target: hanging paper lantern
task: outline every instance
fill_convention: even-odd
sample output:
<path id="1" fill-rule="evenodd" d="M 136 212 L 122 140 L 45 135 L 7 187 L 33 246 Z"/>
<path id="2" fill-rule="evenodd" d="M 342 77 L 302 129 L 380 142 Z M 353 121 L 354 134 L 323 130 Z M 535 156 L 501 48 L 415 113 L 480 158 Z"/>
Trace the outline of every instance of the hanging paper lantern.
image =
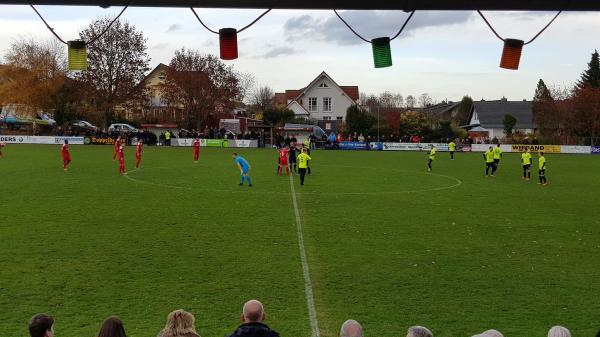
<path id="1" fill-rule="evenodd" d="M 519 68 L 520 61 L 522 49 L 524 45 L 524 41 L 516 39 L 504 39 L 504 46 L 501 60 L 500 65 L 501 68 L 516 70 Z"/>
<path id="2" fill-rule="evenodd" d="M 390 44 L 390 37 L 381 37 L 377 38 L 371 40 L 372 48 L 374 63 L 375 68 L 379 68 L 388 67 L 392 66 L 392 60 Z"/>
<path id="3" fill-rule="evenodd" d="M 220 58 L 224 60 L 233 60 L 238 58 L 237 35 L 237 30 L 234 28 L 224 28 L 219 30 L 220 54 Z"/>
<path id="4" fill-rule="evenodd" d="M 68 41 L 68 64 L 69 70 L 74 71 L 83 71 L 87 70 L 88 63 L 87 62 L 87 50 L 85 41 L 76 40 L 74 41 Z"/>

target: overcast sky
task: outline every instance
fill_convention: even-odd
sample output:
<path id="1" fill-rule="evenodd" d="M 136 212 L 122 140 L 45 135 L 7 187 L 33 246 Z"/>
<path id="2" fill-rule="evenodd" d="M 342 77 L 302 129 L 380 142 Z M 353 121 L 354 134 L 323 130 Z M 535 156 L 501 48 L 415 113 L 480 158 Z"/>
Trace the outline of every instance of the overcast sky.
<path id="1" fill-rule="evenodd" d="M 458 100 L 467 93 L 475 99 L 498 99 L 504 96 L 512 100 L 531 99 L 539 77 L 549 85 L 564 86 L 571 85 L 585 68 L 594 49 L 600 49 L 600 13 L 563 13 L 548 30 L 534 42 L 524 48 L 520 70 L 511 71 L 498 68 L 502 45 L 475 12 L 416 12 L 403 34 L 391 44 L 394 65 L 390 68 L 374 69 L 370 45 L 355 37 L 331 11 L 274 10 L 253 26 L 239 35 L 239 59 L 227 62 L 240 71 L 252 73 L 258 85 L 267 85 L 278 91 L 303 87 L 322 71 L 326 71 L 339 85 L 358 85 L 361 92 L 378 93 L 387 90 L 407 95 L 429 94 L 436 100 Z M 129 8 L 122 17 L 144 32 L 147 39 L 152 66 L 169 61 L 174 51 L 182 47 L 200 50 L 204 53 L 218 54 L 218 37 L 201 27 L 189 9 Z M 19 37 L 49 39 L 53 38 L 29 6 L 0 6 L 0 50 L 3 55 L 10 43 Z M 39 10 L 58 34 L 66 40 L 78 38 L 77 31 L 98 16 L 115 15 L 121 8 L 38 6 Z M 501 36 L 528 40 L 534 36 L 555 13 L 541 12 L 487 12 L 486 16 Z M 366 39 L 395 35 L 408 14 L 400 11 L 342 11 L 341 15 Z M 198 14 L 213 31 L 224 27 L 242 28 L 260 14 L 263 10 L 197 9 Z"/>

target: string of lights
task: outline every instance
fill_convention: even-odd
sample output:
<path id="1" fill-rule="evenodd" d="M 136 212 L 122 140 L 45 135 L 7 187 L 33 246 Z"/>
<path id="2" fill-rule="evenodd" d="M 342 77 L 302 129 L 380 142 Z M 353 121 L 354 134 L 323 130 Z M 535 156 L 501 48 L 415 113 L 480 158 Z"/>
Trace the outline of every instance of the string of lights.
<path id="1" fill-rule="evenodd" d="M 414 9 L 409 15 L 400 29 L 392 38 L 388 37 L 383 37 L 375 38 L 369 41 L 365 38 L 359 34 L 347 23 L 337 11 L 335 8 L 333 11 L 340 20 L 345 24 L 348 29 L 361 39 L 366 42 L 372 44 L 372 48 L 374 63 L 375 68 L 379 68 L 388 67 L 392 66 L 392 60 L 390 42 L 398 37 L 403 31 L 415 13 Z"/>
<path id="2" fill-rule="evenodd" d="M 532 39 L 525 43 L 524 40 L 508 38 L 504 38 L 500 36 L 487 19 L 480 10 L 477 10 L 478 13 L 497 38 L 504 42 L 504 46 L 500 64 L 500 67 L 505 69 L 518 70 L 523 46 L 531 43 L 537 39 L 557 18 L 563 11 L 559 11 Z"/>
<path id="3" fill-rule="evenodd" d="M 113 25 L 122 15 L 128 7 L 126 4 L 119 14 L 97 35 L 92 38 L 88 41 L 78 40 L 73 40 L 66 42 L 62 39 L 48 23 L 36 8 L 31 3 L 30 6 L 35 12 L 53 35 L 62 43 L 68 46 L 68 68 L 72 71 L 80 71 L 87 70 L 87 46 L 92 44 L 105 35 Z"/>
<path id="4" fill-rule="evenodd" d="M 257 22 L 273 9 L 268 9 L 250 23 L 242 28 L 238 30 L 234 28 L 221 28 L 218 32 L 208 27 L 201 19 L 193 7 L 189 7 L 195 16 L 202 26 L 210 32 L 219 35 L 220 58 L 226 60 L 233 60 L 238 58 L 237 34 L 240 33 L 253 25 Z"/>

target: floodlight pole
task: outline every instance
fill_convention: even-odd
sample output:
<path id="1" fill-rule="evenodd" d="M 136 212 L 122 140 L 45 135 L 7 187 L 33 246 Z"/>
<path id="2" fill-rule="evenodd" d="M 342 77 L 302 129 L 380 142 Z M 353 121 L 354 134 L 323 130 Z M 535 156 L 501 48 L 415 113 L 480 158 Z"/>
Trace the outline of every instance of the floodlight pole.
<path id="1" fill-rule="evenodd" d="M 380 142 L 380 108 L 378 104 L 377 109 L 377 142 Z"/>

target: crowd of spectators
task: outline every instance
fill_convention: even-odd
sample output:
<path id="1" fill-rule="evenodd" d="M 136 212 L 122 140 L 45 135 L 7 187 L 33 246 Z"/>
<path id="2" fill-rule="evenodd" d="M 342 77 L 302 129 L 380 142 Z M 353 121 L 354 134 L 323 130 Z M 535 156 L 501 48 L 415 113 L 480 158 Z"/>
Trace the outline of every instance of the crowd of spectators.
<path id="1" fill-rule="evenodd" d="M 266 316 L 263 304 L 257 300 L 250 300 L 243 305 L 241 316 L 241 324 L 226 337 L 280 337 L 279 333 L 265 324 Z M 158 332 L 157 337 L 200 337 L 195 327 L 195 317 L 190 313 L 181 309 L 169 312 L 164 328 Z M 30 337 L 54 337 L 54 318 L 45 314 L 36 314 L 29 322 Z M 96 337 L 127 337 L 123 322 L 117 316 L 111 316 L 102 323 Z M 365 337 L 365 333 L 359 321 L 349 319 L 342 324 L 339 333 L 339 337 Z M 433 333 L 428 328 L 421 326 L 410 326 L 406 332 L 406 337 L 433 337 Z M 547 332 L 547 337 L 571 337 L 571 333 L 567 328 L 560 326 L 554 326 Z M 475 335 L 471 337 L 505 337 L 497 330 L 491 329 Z M 600 333 L 595 337 L 600 337 Z"/>

